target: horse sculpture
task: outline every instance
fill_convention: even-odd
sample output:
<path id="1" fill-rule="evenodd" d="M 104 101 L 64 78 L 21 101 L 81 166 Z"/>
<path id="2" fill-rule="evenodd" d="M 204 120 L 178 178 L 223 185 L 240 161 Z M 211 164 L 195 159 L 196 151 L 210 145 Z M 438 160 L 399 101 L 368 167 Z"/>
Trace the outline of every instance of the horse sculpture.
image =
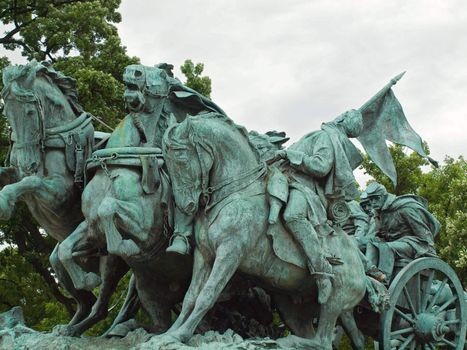
<path id="1" fill-rule="evenodd" d="M 96 151 L 88 162 L 88 170 L 96 172 L 85 188 L 82 197 L 84 220 L 78 227 L 59 247 L 59 257 L 69 273 L 76 288 L 91 290 L 101 283 L 100 276 L 82 268 L 73 260 L 78 250 L 97 249 L 122 257 L 132 269 L 134 276 L 132 280 L 143 308 L 147 311 L 153 322 L 153 331 L 158 332 L 167 330 L 171 323 L 171 311 L 176 303 L 181 301 L 189 282 L 192 262 L 190 258 L 182 259 L 165 253 L 171 232 L 173 211 L 172 194 L 169 180 L 164 169 L 160 145 L 170 114 L 184 120 L 189 113 L 195 113 L 222 110 L 204 97 L 185 87 L 177 80 L 171 77 L 170 67 L 163 65 L 152 67 L 136 65 L 127 67 L 124 78 L 126 84 L 125 99 L 130 112 L 112 134 L 105 149 Z M 88 318 L 67 329 L 66 334 L 78 334 L 100 319 L 99 315 L 91 314 Z M 127 319 L 136 306 L 134 298 L 123 306 L 128 311 L 119 316 L 119 322 Z"/>
<path id="2" fill-rule="evenodd" d="M 33 61 L 23 66 L 10 66 L 4 69 L 3 77 L 4 85 L 2 96 L 5 102 L 4 112 L 12 129 L 11 138 L 11 148 L 9 158 L 12 167 L 1 168 L 2 180 L 11 180 L 0 192 L 0 215 L 2 219 L 9 219 L 16 203 L 21 200 L 26 203 L 30 211 L 41 227 L 51 236 L 59 242 L 63 241 L 78 225 L 83 219 L 80 199 L 84 176 L 85 160 L 92 151 L 94 140 L 94 131 L 91 121 L 91 116 L 84 111 L 77 101 L 75 83 L 73 79 L 65 76 L 49 67 Z M 50 262 L 57 275 L 59 281 L 77 302 L 77 311 L 69 324 L 73 325 L 84 319 L 90 312 L 94 303 L 96 309 L 105 310 L 116 283 L 113 277 L 126 271 L 123 262 L 115 256 L 104 257 L 107 274 L 103 276 L 109 289 L 101 291 L 98 304 L 94 295 L 89 291 L 76 289 L 58 258 L 57 245 L 50 257 Z M 82 262 L 88 270 L 99 271 L 99 261 L 95 258 L 89 258 Z"/>
<path id="3" fill-rule="evenodd" d="M 302 253 L 292 245 L 288 246 L 296 251 L 278 255 L 268 236 L 268 207 L 265 176 L 266 168 L 243 128 L 237 126 L 225 116 L 213 113 L 209 115 L 189 117 L 183 123 L 171 125 L 165 133 L 163 146 L 164 156 L 171 177 L 175 201 L 182 218 L 175 218 L 187 224 L 187 231 L 194 224 L 195 245 L 193 274 L 190 286 L 185 296 L 181 313 L 165 336 L 182 341 L 188 340 L 205 314 L 214 304 L 222 291 L 236 271 L 240 271 L 271 291 L 282 317 L 293 333 L 308 340 L 309 345 L 331 350 L 332 333 L 338 317 L 358 304 L 365 294 L 365 276 L 363 266 L 356 246 L 344 232 L 337 228 L 335 233 L 324 238 L 324 244 L 331 253 L 338 252 L 343 264 L 334 267 L 333 290 L 327 303 L 318 306 L 316 298 L 316 286 L 305 265 Z M 319 310 L 319 323 L 316 333 L 311 322 L 317 316 Z"/>

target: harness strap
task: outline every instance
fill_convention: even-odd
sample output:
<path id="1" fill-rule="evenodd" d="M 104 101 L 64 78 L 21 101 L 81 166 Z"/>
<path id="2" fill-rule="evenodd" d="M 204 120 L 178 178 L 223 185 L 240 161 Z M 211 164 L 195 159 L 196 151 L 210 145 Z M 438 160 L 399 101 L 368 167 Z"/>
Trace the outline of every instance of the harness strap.
<path id="1" fill-rule="evenodd" d="M 254 168 L 242 173 L 238 175 L 227 179 L 217 185 L 209 187 L 203 193 L 207 199 L 206 203 L 205 212 L 209 211 L 211 209 L 217 204 L 234 193 L 239 191 L 249 186 L 256 181 L 264 176 L 266 173 L 267 168 L 263 162 L 260 165 Z"/>

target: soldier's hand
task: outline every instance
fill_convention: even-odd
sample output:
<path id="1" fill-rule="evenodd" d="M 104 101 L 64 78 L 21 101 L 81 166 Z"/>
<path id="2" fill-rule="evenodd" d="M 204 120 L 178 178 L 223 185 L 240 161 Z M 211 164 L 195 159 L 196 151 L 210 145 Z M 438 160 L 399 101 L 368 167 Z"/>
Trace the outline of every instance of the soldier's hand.
<path id="1" fill-rule="evenodd" d="M 277 158 L 286 159 L 287 157 L 287 151 L 285 150 L 277 150 L 275 154 L 275 158 Z"/>

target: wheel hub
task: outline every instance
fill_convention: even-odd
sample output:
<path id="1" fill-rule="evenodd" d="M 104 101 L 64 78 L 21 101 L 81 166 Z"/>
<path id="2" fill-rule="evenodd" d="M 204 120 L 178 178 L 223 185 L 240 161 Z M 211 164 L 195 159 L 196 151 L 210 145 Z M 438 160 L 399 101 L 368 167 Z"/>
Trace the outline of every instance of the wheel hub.
<path id="1" fill-rule="evenodd" d="M 440 318 L 430 313 L 422 313 L 417 316 L 416 321 L 414 327 L 414 331 L 417 337 L 422 340 L 427 342 L 432 341 L 440 341 L 449 330 L 449 327 L 445 325 L 443 319 Z"/>

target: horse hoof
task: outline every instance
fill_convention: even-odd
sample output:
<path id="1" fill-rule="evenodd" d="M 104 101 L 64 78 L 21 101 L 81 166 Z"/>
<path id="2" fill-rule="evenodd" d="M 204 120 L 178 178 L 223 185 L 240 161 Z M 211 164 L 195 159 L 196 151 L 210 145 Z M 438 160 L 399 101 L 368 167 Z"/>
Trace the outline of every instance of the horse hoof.
<path id="1" fill-rule="evenodd" d="M 77 335 L 73 326 L 65 325 L 55 325 L 57 326 L 53 327 L 52 334 L 55 335 L 62 336 L 66 336 L 75 337 L 80 335 L 78 333 Z"/>
<path id="2" fill-rule="evenodd" d="M 92 272 L 88 273 L 87 273 L 84 281 L 83 288 L 80 288 L 89 291 L 91 291 L 102 283 L 102 281 L 100 277 L 96 274 Z"/>
<path id="3" fill-rule="evenodd" d="M 120 254 L 125 257 L 130 257 L 138 254 L 142 251 L 140 249 L 133 240 L 124 240 L 120 242 L 119 248 Z"/>

